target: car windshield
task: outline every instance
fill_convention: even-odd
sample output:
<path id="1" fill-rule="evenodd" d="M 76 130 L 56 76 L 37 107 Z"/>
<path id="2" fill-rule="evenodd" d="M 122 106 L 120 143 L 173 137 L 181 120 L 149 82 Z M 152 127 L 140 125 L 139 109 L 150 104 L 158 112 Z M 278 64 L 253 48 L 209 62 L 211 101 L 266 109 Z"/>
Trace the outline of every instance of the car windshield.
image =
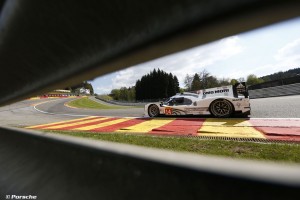
<path id="1" fill-rule="evenodd" d="M 186 105 L 190 105 L 192 104 L 192 100 L 188 99 L 189 98 L 179 97 L 172 97 L 168 99 L 164 102 L 163 101 L 163 105 L 171 106 Z"/>
<path id="2" fill-rule="evenodd" d="M 166 99 L 163 103 L 163 105 L 168 105 L 173 104 L 172 100 L 173 102 L 173 98 L 170 98 Z"/>

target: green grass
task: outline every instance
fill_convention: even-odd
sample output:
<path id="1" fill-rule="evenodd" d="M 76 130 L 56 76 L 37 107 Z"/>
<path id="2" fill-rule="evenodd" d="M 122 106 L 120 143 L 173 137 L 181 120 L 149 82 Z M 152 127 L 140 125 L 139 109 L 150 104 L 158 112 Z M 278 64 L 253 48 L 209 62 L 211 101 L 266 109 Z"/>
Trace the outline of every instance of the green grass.
<path id="1" fill-rule="evenodd" d="M 109 101 L 109 100 L 113 100 L 113 98 L 111 96 L 107 95 L 98 95 L 98 97 L 100 97 L 102 99 Z"/>
<path id="2" fill-rule="evenodd" d="M 207 140 L 196 138 L 174 137 L 128 134 L 106 133 L 107 134 L 100 133 L 82 132 L 60 131 L 49 131 L 53 133 L 62 134 L 80 137 L 123 143 L 169 150 L 174 151 L 189 152 L 198 154 L 215 155 L 235 158 L 252 159 L 259 160 L 278 161 L 287 162 L 300 163 L 300 145 L 296 144 L 260 143 L 231 141 L 213 140 Z"/>
<path id="3" fill-rule="evenodd" d="M 90 98 L 84 97 L 86 98 L 82 98 L 75 100 L 74 100 L 68 103 L 68 105 L 73 107 L 80 108 L 97 109 L 126 109 L 131 108 L 133 107 L 127 106 L 121 106 L 107 105 L 95 102 L 95 101 L 88 99 Z"/>

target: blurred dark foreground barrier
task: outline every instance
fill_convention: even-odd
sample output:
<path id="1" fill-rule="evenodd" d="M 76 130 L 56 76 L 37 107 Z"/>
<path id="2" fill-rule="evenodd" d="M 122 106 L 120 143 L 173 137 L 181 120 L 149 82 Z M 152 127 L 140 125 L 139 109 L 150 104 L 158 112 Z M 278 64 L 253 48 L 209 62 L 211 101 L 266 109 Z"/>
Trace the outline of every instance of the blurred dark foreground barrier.
<path id="1" fill-rule="evenodd" d="M 0 170 L 0 192 L 3 198 L 7 195 L 35 195 L 40 199 L 156 199 L 290 199 L 299 193 L 300 185 L 299 165 L 288 165 L 229 159 L 219 157 L 201 156 L 191 154 L 170 152 L 128 145 L 97 141 L 58 135 L 48 134 L 9 128 L 0 128 L 0 161 L 1 165 Z"/>

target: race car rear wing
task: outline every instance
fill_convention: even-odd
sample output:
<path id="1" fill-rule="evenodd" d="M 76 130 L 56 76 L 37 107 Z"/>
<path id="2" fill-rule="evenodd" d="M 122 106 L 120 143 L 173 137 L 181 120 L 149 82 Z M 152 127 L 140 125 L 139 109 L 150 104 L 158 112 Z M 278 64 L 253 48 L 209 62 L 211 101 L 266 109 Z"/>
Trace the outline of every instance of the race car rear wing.
<path id="1" fill-rule="evenodd" d="M 244 95 L 246 99 L 247 97 L 248 99 L 249 95 L 248 90 L 245 82 L 241 82 L 239 83 L 235 83 L 237 84 L 233 85 L 233 93 L 234 97 L 238 97 L 240 93 L 241 94 Z"/>

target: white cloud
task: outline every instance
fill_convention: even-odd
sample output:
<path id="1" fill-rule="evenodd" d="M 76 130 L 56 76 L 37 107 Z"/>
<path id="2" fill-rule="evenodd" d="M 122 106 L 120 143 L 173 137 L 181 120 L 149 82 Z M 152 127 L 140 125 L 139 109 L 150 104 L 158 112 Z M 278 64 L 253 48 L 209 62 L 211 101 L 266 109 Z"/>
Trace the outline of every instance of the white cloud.
<path id="1" fill-rule="evenodd" d="M 109 94 L 113 88 L 111 87 L 113 86 L 103 86 L 101 87 L 97 86 L 95 92 L 95 93 L 100 94 Z"/>
<path id="2" fill-rule="evenodd" d="M 297 39 L 292 41 L 288 43 L 278 50 L 274 56 L 273 55 L 274 61 L 272 63 L 257 67 L 253 68 L 250 70 L 248 70 L 248 74 L 255 74 L 258 76 L 262 76 L 267 75 L 281 71 L 286 71 L 290 69 L 299 67 L 300 65 L 300 38 Z"/>
<path id="3" fill-rule="evenodd" d="M 137 74 L 135 69 L 133 68 L 130 68 L 117 72 L 117 74 L 112 80 L 112 87 L 114 88 L 129 87 L 135 85 L 136 80 L 140 78 L 139 75 L 140 74 Z"/>
<path id="4" fill-rule="evenodd" d="M 300 38 L 299 38 L 295 40 L 285 45 L 285 46 L 278 50 L 277 54 L 274 56 L 275 60 L 276 60 L 281 64 L 295 66 L 299 66 L 300 60 Z"/>
<path id="5" fill-rule="evenodd" d="M 150 72 L 155 68 L 159 68 L 169 73 L 170 72 L 174 74 L 178 77 L 180 83 L 183 84 L 184 78 L 187 74 L 193 74 L 199 72 L 204 68 L 206 68 L 214 64 L 219 61 L 225 60 L 240 53 L 243 50 L 240 44 L 240 40 L 238 36 L 233 36 L 209 44 L 194 48 L 174 54 L 160 58 L 144 63 L 140 64 L 124 70 L 117 72 L 117 76 L 112 79 L 112 87 L 114 88 L 127 87 L 135 85 L 136 80 L 140 79 L 144 75 Z"/>
<path id="6" fill-rule="evenodd" d="M 242 47 L 239 43 L 240 40 L 238 36 L 231 36 L 233 37 L 226 38 L 220 41 L 219 46 L 216 48 L 220 48 L 220 54 L 219 58 L 222 60 L 227 59 L 233 56 L 238 54 L 242 51 Z"/>

